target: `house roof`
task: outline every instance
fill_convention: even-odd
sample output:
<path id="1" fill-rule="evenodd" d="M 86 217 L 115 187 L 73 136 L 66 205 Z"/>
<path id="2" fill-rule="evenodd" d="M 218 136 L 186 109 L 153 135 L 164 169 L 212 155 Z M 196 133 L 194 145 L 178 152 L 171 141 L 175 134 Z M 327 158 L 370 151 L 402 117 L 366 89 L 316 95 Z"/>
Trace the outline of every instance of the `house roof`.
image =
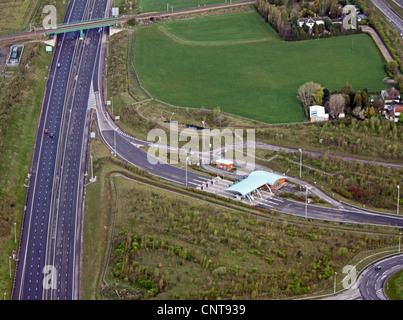
<path id="1" fill-rule="evenodd" d="M 382 90 L 382 94 L 383 98 L 387 98 L 398 99 L 400 96 L 400 91 L 393 87 L 391 88 L 386 90 Z"/>
<path id="2" fill-rule="evenodd" d="M 246 178 L 234 184 L 226 189 L 226 191 L 230 191 L 241 194 L 243 196 L 244 196 L 250 193 L 266 184 L 271 185 L 275 185 L 278 180 L 285 177 L 280 175 L 265 171 L 261 170 L 258 170 L 253 172 Z"/>
<path id="3" fill-rule="evenodd" d="M 231 160 L 223 159 L 219 159 L 215 161 L 217 162 L 215 163 L 219 163 L 227 165 L 233 164 L 233 161 Z"/>

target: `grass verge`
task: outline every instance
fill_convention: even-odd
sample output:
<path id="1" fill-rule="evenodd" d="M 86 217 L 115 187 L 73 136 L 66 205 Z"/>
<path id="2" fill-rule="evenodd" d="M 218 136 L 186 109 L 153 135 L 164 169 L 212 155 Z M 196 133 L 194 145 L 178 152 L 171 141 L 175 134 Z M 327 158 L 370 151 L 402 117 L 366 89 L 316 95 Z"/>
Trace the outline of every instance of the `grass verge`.
<path id="1" fill-rule="evenodd" d="M 11 293 L 11 280 L 9 276 L 9 267 L 8 260 L 12 250 L 17 249 L 19 232 L 25 203 L 26 190 L 24 186 L 25 180 L 30 169 L 33 148 L 46 80 L 48 73 L 47 69 L 51 61 L 51 54 L 45 52 L 45 45 L 37 43 L 28 43 L 25 47 L 21 65 L 15 71 L 13 77 L 4 82 L 0 90 L 0 187 L 0 258 L 2 262 L 0 266 L 0 292 Z M 17 237 L 17 245 L 14 241 L 14 223 L 16 223 Z M 11 267 L 14 268 L 14 262 Z"/>

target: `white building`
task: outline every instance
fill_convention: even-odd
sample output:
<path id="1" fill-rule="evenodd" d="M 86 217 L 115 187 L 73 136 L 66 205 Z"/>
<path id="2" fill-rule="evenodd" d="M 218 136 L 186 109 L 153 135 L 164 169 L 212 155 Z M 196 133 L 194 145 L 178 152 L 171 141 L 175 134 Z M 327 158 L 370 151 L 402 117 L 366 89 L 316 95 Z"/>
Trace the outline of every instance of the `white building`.
<path id="1" fill-rule="evenodd" d="M 310 120 L 311 122 L 318 121 L 328 121 L 329 117 L 329 114 L 325 113 L 325 107 L 319 105 L 309 106 L 309 112 Z"/>
<path id="2" fill-rule="evenodd" d="M 324 20 L 320 18 L 302 18 L 298 19 L 298 26 L 302 28 L 305 22 L 309 27 L 311 30 L 315 23 L 315 21 L 317 25 L 322 24 L 324 24 Z"/>

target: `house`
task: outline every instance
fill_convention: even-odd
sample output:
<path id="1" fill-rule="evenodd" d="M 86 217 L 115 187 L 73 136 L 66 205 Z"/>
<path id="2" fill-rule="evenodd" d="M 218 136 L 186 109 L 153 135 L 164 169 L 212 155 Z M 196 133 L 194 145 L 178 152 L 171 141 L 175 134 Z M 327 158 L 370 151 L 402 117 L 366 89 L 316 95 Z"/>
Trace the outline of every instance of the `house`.
<path id="1" fill-rule="evenodd" d="M 399 104 L 394 104 L 396 105 L 389 105 L 385 112 L 385 117 L 390 120 L 396 122 L 398 122 L 400 116 L 403 111 L 403 105 Z"/>
<path id="2" fill-rule="evenodd" d="M 319 25 L 320 24 L 324 24 L 324 19 L 320 18 L 299 18 L 298 21 L 298 26 L 303 28 L 304 24 L 308 25 L 310 29 L 312 29 L 315 23 Z"/>
<path id="3" fill-rule="evenodd" d="M 232 169 L 234 164 L 233 161 L 225 159 L 220 159 L 216 160 L 216 167 L 222 169 L 226 170 L 228 171 Z"/>
<path id="4" fill-rule="evenodd" d="M 311 122 L 320 121 L 328 121 L 329 117 L 329 114 L 325 113 L 325 107 L 319 105 L 309 106 L 309 114 L 310 120 Z"/>
<path id="5" fill-rule="evenodd" d="M 386 90 L 382 90 L 380 94 L 383 101 L 385 105 L 385 109 L 390 105 L 396 104 L 400 102 L 400 92 L 395 88 L 393 87 Z"/>

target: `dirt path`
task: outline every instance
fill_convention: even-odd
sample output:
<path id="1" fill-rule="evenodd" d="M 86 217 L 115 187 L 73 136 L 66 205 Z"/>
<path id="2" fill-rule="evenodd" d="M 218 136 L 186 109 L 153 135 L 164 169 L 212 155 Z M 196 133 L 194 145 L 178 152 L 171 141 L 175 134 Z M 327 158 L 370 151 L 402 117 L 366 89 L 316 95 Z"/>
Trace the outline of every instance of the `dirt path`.
<path id="1" fill-rule="evenodd" d="M 369 33 L 373 38 L 381 52 L 386 61 L 389 61 L 394 60 L 390 53 L 377 33 L 372 27 L 364 25 L 361 26 L 362 31 Z M 400 70 L 397 70 L 397 75 L 400 76 L 401 74 Z"/>

